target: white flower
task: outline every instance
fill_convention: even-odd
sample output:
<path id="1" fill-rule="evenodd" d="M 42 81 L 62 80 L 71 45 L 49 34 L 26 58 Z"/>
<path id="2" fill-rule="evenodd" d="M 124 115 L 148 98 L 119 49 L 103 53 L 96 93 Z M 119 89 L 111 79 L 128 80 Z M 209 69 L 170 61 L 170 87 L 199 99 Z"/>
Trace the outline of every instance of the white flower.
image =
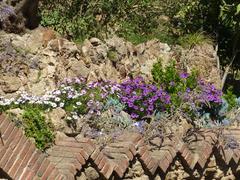
<path id="1" fill-rule="evenodd" d="M 76 120 L 78 119 L 78 116 L 77 115 L 73 115 L 72 118 Z"/>
<path id="2" fill-rule="evenodd" d="M 92 114 L 95 112 L 92 110 L 90 110 L 89 113 Z"/>
<path id="3" fill-rule="evenodd" d="M 79 106 L 83 104 L 80 102 L 76 102 L 76 106 L 77 105 Z"/>
<path id="4" fill-rule="evenodd" d="M 68 116 L 67 119 L 68 120 L 72 120 L 72 118 Z"/>
<path id="5" fill-rule="evenodd" d="M 56 97 L 55 100 L 57 102 L 59 102 L 61 99 L 58 97 Z"/>
<path id="6" fill-rule="evenodd" d="M 54 108 L 58 107 L 57 106 L 57 104 L 55 103 L 51 103 L 51 106 Z"/>
<path id="7" fill-rule="evenodd" d="M 81 90 L 80 94 L 83 95 L 87 93 L 86 90 Z"/>
<path id="8" fill-rule="evenodd" d="M 61 102 L 59 105 L 59 107 L 62 107 L 60 108 L 64 107 L 64 103 Z"/>

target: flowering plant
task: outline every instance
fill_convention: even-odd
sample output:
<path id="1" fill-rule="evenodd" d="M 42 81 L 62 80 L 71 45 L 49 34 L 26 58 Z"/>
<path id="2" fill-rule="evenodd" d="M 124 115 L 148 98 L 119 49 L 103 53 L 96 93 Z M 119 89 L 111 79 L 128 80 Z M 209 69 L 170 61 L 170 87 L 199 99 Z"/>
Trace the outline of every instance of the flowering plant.
<path id="1" fill-rule="evenodd" d="M 126 111 L 130 114 L 133 119 L 136 119 L 141 118 L 148 115 L 151 115 L 156 109 L 160 111 L 166 110 L 170 103 L 170 96 L 163 89 L 151 84 L 146 84 L 142 77 L 138 77 L 136 78 L 127 80 L 121 84 L 120 98 L 122 102 L 126 105 Z"/>

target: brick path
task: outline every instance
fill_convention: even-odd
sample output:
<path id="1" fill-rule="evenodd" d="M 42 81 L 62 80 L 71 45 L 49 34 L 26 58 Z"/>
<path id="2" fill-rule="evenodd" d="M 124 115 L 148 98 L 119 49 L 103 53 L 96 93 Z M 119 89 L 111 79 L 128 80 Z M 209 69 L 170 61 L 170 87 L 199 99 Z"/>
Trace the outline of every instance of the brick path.
<path id="1" fill-rule="evenodd" d="M 160 171 L 165 174 L 174 160 L 174 158 L 179 157 L 189 169 L 193 170 L 197 168 L 204 169 L 208 160 L 212 154 L 217 154 L 227 165 L 231 162 L 237 164 L 239 163 L 240 153 L 240 149 L 224 149 L 219 146 L 221 138 L 217 137 L 215 133 L 209 130 L 202 130 L 201 133 L 190 136 L 184 140 L 177 137 L 169 138 L 165 138 L 160 147 L 152 150 L 149 145 L 145 144 L 141 135 L 136 133 L 126 133 L 118 137 L 115 142 L 110 144 L 101 150 L 89 139 L 85 138 L 77 139 L 69 137 L 56 140 L 54 145 L 44 153 L 36 149 L 35 145 L 25 137 L 22 130 L 15 127 L 13 123 L 2 114 L 0 117 L 0 130 L 1 134 L 0 147 L 0 170 L 4 171 L 10 178 L 19 180 L 46 179 L 65 179 L 69 180 L 74 179 L 77 173 L 83 171 L 84 164 L 91 163 L 96 170 L 106 179 L 110 179 L 113 175 L 122 178 L 129 167 L 131 161 L 135 158 L 139 159 L 143 166 L 145 171 L 153 175 Z M 223 131 L 225 135 L 234 137 L 239 141 L 240 137 L 240 133 L 239 129 L 227 129 Z"/>

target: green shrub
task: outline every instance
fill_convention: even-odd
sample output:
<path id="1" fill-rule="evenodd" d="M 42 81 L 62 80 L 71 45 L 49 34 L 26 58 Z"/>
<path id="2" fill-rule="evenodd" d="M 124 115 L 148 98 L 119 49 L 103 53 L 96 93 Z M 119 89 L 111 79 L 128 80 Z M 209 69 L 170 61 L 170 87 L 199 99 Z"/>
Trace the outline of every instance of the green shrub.
<path id="1" fill-rule="evenodd" d="M 192 71 L 191 74 L 184 73 L 179 73 L 179 70 L 177 70 L 175 61 L 171 61 L 164 69 L 161 63 L 161 59 L 153 66 L 152 73 L 153 79 L 155 83 L 159 86 L 161 86 L 170 94 L 172 103 L 175 107 L 179 107 L 181 103 L 181 98 L 178 93 L 183 93 L 189 90 L 192 90 L 196 88 L 198 79 L 197 78 L 198 74 L 197 71 Z"/>
<path id="2" fill-rule="evenodd" d="M 191 48 L 197 45 L 200 45 L 205 43 L 209 44 L 213 44 L 213 41 L 206 35 L 205 35 L 201 32 L 195 32 L 197 33 L 187 34 L 183 36 L 179 37 L 178 42 L 182 47 L 187 48 Z"/>
<path id="3" fill-rule="evenodd" d="M 79 42 L 83 41 L 86 38 L 92 37 L 105 38 L 110 32 L 116 33 L 137 43 L 141 42 L 155 31 L 159 25 L 158 18 L 161 13 L 159 10 L 159 5 L 157 4 L 158 0 L 142 0 L 138 1 L 134 0 L 129 1 L 121 0 L 117 1 L 107 0 L 87 0 L 89 1 L 74 0 L 62 1 L 46 0 L 41 3 L 40 10 L 42 17 L 41 25 L 52 27 L 60 33 L 66 36 L 74 39 Z"/>
<path id="4" fill-rule="evenodd" d="M 227 91 L 223 96 L 223 98 L 227 101 L 228 105 L 228 109 L 227 110 L 229 111 L 235 107 L 237 106 L 237 97 L 234 93 L 233 95 L 233 87 L 229 87 L 227 90 Z"/>
<path id="5" fill-rule="evenodd" d="M 41 111 L 37 108 L 26 108 L 22 116 L 23 120 L 23 123 L 26 136 L 29 137 L 34 138 L 35 140 L 36 147 L 42 150 L 43 150 L 47 147 L 53 142 L 54 138 L 53 132 L 51 131 L 50 124 L 46 122 L 45 118 L 41 113 Z"/>

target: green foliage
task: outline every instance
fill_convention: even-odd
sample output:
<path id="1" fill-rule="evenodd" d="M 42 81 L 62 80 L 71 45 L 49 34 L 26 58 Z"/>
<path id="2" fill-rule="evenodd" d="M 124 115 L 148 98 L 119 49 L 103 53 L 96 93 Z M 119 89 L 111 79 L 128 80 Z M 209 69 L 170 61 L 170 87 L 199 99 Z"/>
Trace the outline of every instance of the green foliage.
<path id="1" fill-rule="evenodd" d="M 227 91 L 223 96 L 223 98 L 227 101 L 228 105 L 228 109 L 227 110 L 229 111 L 235 107 L 237 106 L 237 100 L 236 102 L 237 97 L 234 93 L 233 95 L 233 87 L 229 87 L 227 90 Z"/>
<path id="2" fill-rule="evenodd" d="M 178 41 L 181 46 L 185 48 L 191 48 L 197 45 L 200 45 L 205 43 L 209 44 L 213 44 L 212 40 L 206 35 L 205 35 L 201 32 L 194 32 L 196 33 L 187 34 L 183 36 L 179 37 Z"/>
<path id="3" fill-rule="evenodd" d="M 22 116 L 23 120 L 24 127 L 25 133 L 27 137 L 31 137 L 35 139 L 36 147 L 42 150 L 43 150 L 47 147 L 53 142 L 54 138 L 53 132 L 51 131 L 50 126 L 46 121 L 44 116 L 42 115 L 40 110 L 37 108 L 26 108 L 25 111 Z"/>
<path id="4" fill-rule="evenodd" d="M 71 37 L 80 41 L 93 36 L 100 37 L 105 37 L 107 33 L 115 29 L 116 26 L 120 26 L 120 31 L 122 30 L 121 25 L 125 22 L 130 23 L 133 28 L 134 28 L 134 32 L 140 33 L 151 33 L 153 28 L 157 27 L 156 15 L 159 13 L 153 9 L 155 8 L 151 6 L 153 1 L 150 0 L 148 1 L 143 0 L 139 1 L 134 0 L 128 1 L 121 0 L 117 1 L 107 0 L 98 0 L 100 1 L 92 0 L 88 1 L 74 0 L 63 1 L 63 0 L 58 1 L 48 0 L 42 1 L 41 8 L 42 22 L 40 23 L 44 26 L 50 26 L 62 34 Z"/>
<path id="5" fill-rule="evenodd" d="M 113 50 L 109 50 L 107 53 L 107 57 L 112 61 L 115 62 L 117 59 L 117 52 Z"/>
<path id="6" fill-rule="evenodd" d="M 181 99 L 179 95 L 179 93 L 183 93 L 189 90 L 193 90 L 197 85 L 197 79 L 198 75 L 197 71 L 192 71 L 191 74 L 183 73 L 179 73 L 179 71 L 177 70 L 175 61 L 173 61 L 164 68 L 161 63 L 161 61 L 158 61 L 153 67 L 152 71 L 152 75 L 155 83 L 159 86 L 161 86 L 170 94 L 172 103 L 175 107 L 179 107 L 181 103 Z"/>

